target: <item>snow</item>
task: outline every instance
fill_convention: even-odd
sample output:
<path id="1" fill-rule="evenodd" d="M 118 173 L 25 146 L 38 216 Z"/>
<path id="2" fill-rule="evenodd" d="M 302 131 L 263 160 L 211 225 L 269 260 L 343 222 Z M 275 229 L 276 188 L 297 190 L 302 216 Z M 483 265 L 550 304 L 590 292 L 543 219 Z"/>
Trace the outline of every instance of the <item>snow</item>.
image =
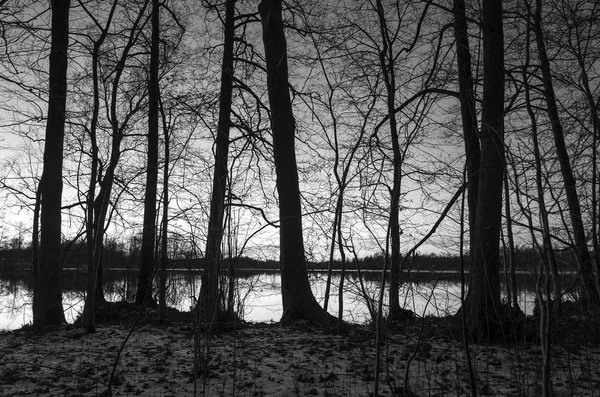
<path id="1" fill-rule="evenodd" d="M 365 326 L 354 326 L 346 333 L 339 335 L 334 330 L 316 326 L 303 322 L 288 326 L 260 323 L 225 332 L 195 332 L 191 322 L 180 321 L 163 326 L 150 322 L 138 325 L 125 344 L 112 379 L 113 396 L 188 396 L 195 395 L 202 396 L 371 396 L 375 387 L 375 330 Z M 127 325 L 101 324 L 95 334 L 86 334 L 82 329 L 72 326 L 55 327 L 42 336 L 24 330 L 0 332 L 0 395 L 89 396 L 108 395 L 108 384 L 117 355 L 129 332 Z M 470 394 L 469 378 L 461 338 L 449 337 L 439 318 L 434 328 L 421 334 L 421 320 L 388 332 L 382 347 L 379 391 L 381 395 L 404 395 L 406 378 L 412 395 L 433 395 L 456 396 Z M 542 354 L 536 344 L 515 346 L 470 344 L 479 395 L 538 395 L 541 390 Z M 600 395 L 600 348 L 596 346 L 563 347 L 553 346 L 552 381 L 557 395 Z M 198 343 L 197 367 L 194 372 L 196 339 Z"/>

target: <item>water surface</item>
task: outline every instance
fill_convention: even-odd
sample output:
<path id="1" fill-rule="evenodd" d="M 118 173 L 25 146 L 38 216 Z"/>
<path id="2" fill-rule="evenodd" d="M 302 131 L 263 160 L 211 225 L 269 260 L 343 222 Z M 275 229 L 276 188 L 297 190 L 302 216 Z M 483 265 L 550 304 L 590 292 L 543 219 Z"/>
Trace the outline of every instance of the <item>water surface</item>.
<path id="1" fill-rule="evenodd" d="M 235 302 L 236 310 L 246 321 L 257 322 L 278 321 L 282 315 L 281 292 L 281 276 L 275 272 L 242 272 L 235 280 L 236 285 Z M 420 277 L 420 281 L 405 282 L 400 289 L 401 304 L 404 308 L 412 310 L 420 316 L 427 315 L 442 316 L 455 313 L 460 306 L 461 287 L 458 279 L 447 274 Z M 0 329 L 15 329 L 32 322 L 32 280 L 30 274 L 23 272 L 15 272 L 8 274 L 0 274 Z M 350 273 L 345 276 L 343 292 L 343 320 L 354 323 L 363 323 L 370 320 L 367 302 L 374 304 L 379 295 L 380 274 L 372 273 L 364 275 L 362 286 L 356 274 Z M 187 311 L 193 306 L 199 291 L 200 279 L 196 271 L 170 271 L 168 279 L 167 304 L 182 311 Z M 85 275 L 75 270 L 63 272 L 63 305 L 67 321 L 71 322 L 83 311 Z M 132 271 L 105 271 L 105 299 L 112 301 L 133 300 L 135 291 L 136 273 Z M 316 298 L 322 304 L 324 299 L 326 280 L 326 273 L 315 272 L 310 275 L 311 285 Z M 339 274 L 333 273 L 328 311 L 337 316 L 339 307 L 339 285 L 341 278 Z M 518 293 L 520 307 L 529 315 L 532 311 L 535 294 L 522 282 Z"/>

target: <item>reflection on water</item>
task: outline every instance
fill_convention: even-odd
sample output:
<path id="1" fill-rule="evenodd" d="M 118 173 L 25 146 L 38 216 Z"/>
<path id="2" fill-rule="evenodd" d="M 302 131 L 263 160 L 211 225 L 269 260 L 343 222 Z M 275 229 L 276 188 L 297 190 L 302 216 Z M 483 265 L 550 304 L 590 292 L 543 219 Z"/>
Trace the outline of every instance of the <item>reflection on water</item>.
<path id="1" fill-rule="evenodd" d="M 236 308 L 246 321 L 259 322 L 278 321 L 282 315 L 281 298 L 281 282 L 280 275 L 276 273 L 245 273 L 236 279 Z M 426 278 L 420 281 L 404 283 L 400 290 L 401 304 L 421 316 L 426 315 L 442 316 L 455 313 L 460 306 L 460 284 L 456 279 L 434 280 Z M 26 273 L 13 273 L 9 275 L 0 273 L 0 329 L 15 329 L 32 322 L 32 289 L 31 276 Z M 355 274 L 348 274 L 344 282 L 343 307 L 343 320 L 355 323 L 363 323 L 370 320 L 367 301 L 374 302 L 378 295 L 379 276 L 375 274 L 368 275 L 363 280 L 362 286 Z M 182 311 L 187 311 L 193 306 L 199 290 L 200 278 L 196 272 L 180 271 L 169 272 L 167 292 L 167 304 Z M 71 322 L 83 311 L 85 275 L 74 271 L 64 271 L 63 304 L 67 321 Z M 108 301 L 134 300 L 136 274 L 132 272 L 109 271 L 105 273 L 105 296 Z M 322 305 L 326 282 L 326 274 L 314 272 L 311 276 L 311 285 L 318 300 Z M 339 287 L 340 275 L 333 275 L 328 310 L 337 316 L 339 304 Z M 519 293 L 519 305 L 527 314 L 531 314 L 535 295 L 531 289 L 523 285 Z"/>

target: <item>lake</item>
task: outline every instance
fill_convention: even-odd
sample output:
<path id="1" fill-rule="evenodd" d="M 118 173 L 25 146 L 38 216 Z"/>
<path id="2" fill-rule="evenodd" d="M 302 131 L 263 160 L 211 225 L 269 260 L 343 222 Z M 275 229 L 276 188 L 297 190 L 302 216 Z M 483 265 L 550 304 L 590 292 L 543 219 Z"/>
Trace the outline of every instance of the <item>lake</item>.
<path id="1" fill-rule="evenodd" d="M 460 281 L 455 273 L 435 274 L 428 273 L 419 277 L 419 281 L 406 282 L 401 286 L 400 294 L 403 307 L 412 310 L 420 316 L 427 315 L 442 316 L 455 313 L 460 306 Z M 265 322 L 278 321 L 282 315 L 281 292 L 281 278 L 277 272 L 250 272 L 242 271 L 236 279 L 237 288 L 236 299 L 237 312 L 248 322 Z M 16 272 L 4 273 L 0 272 L 0 330 L 15 329 L 32 322 L 32 276 L 25 272 Z M 366 303 L 367 299 L 375 300 L 378 296 L 380 277 L 379 272 L 362 274 L 364 290 L 355 273 L 346 273 L 343 299 L 343 319 L 353 323 L 363 323 L 370 320 Z M 168 276 L 167 305 L 188 312 L 199 292 L 200 280 L 198 272 L 186 270 L 170 271 Z M 85 275 L 79 271 L 66 269 L 63 273 L 63 305 L 67 321 L 71 322 L 83 311 L 84 297 Z M 110 301 L 133 300 L 135 290 L 136 274 L 133 270 L 106 270 L 104 274 L 106 300 Z M 520 308 L 530 315 L 533 310 L 535 295 L 531 286 L 520 280 L 518 295 Z M 322 305 L 326 284 L 326 272 L 313 272 L 310 276 L 311 285 L 316 298 Z M 339 273 L 334 273 L 329 303 L 329 312 L 337 316 L 338 312 L 338 296 L 340 277 Z"/>

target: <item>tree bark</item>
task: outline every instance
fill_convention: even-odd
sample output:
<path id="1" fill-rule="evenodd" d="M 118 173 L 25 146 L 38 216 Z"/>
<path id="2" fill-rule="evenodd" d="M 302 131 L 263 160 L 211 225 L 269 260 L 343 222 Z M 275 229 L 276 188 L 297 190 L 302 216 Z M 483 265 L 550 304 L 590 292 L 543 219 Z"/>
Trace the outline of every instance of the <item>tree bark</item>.
<path id="1" fill-rule="evenodd" d="M 41 189 L 41 206 L 40 259 L 34 286 L 33 321 L 34 328 L 39 332 L 45 332 L 46 326 L 62 324 L 65 320 L 62 302 L 61 273 L 62 269 L 61 256 L 61 215 L 63 148 L 66 112 L 68 50 L 70 0 L 52 0 L 51 47 L 49 62 L 49 85 L 48 116 L 44 152 L 44 165 Z"/>
<path id="2" fill-rule="evenodd" d="M 505 161 L 504 184 L 504 192 L 505 198 L 504 202 L 506 223 L 506 235 L 508 242 L 508 252 L 504 251 L 504 264 L 507 299 L 514 313 L 520 312 L 520 308 L 518 302 L 518 295 L 516 275 L 515 250 L 514 236 L 512 222 L 512 216 L 509 189 L 509 183 L 508 172 Z"/>
<path id="3" fill-rule="evenodd" d="M 470 246 L 470 256 L 473 257 L 474 238 L 475 227 L 481 151 L 480 147 L 475 98 L 473 90 L 474 84 L 472 74 L 470 50 L 464 0 L 454 0 L 454 28 L 456 44 L 459 87 L 459 94 L 462 124 L 465 147 L 468 189 L 467 187 Z"/>
<path id="4" fill-rule="evenodd" d="M 32 235 L 32 240 L 31 244 L 32 250 L 32 273 L 35 287 L 38 278 L 39 262 L 39 246 L 40 242 L 39 237 L 40 231 L 39 226 L 41 206 L 41 179 L 36 189 L 35 203 L 34 208 L 33 214 Z M 33 304 L 36 305 L 37 301 L 34 296 Z"/>
<path id="5" fill-rule="evenodd" d="M 283 28 L 281 0 L 262 0 L 258 7 L 262 24 L 267 74 L 267 85 L 271 114 L 271 122 L 279 203 L 280 225 L 280 259 L 282 286 L 283 314 L 280 322 L 289 322 L 301 319 L 330 324 L 334 320 L 319 305 L 313 295 L 309 284 L 304 252 L 300 195 L 295 152 L 295 122 L 289 93 L 288 80 L 287 46 Z"/>
<path id="6" fill-rule="evenodd" d="M 486 338 L 494 336 L 499 331 L 498 326 L 501 321 L 500 304 L 500 271 L 499 248 L 501 224 L 504 167 L 504 138 L 503 128 L 504 106 L 504 59 L 502 13 L 502 0 L 483 0 L 483 29 L 484 71 L 481 140 L 481 161 L 479 173 L 479 186 L 478 190 L 473 252 L 468 293 L 465 303 L 467 309 L 469 330 L 473 336 Z"/>
<path id="7" fill-rule="evenodd" d="M 159 98 L 159 79 L 158 75 L 159 69 L 159 9 L 160 5 L 158 0 L 152 0 L 152 9 L 151 20 L 152 30 L 148 90 L 149 105 L 148 114 L 148 135 L 147 168 L 144 204 L 144 213 L 142 243 L 140 258 L 140 269 L 135 303 L 140 306 L 152 300 L 152 283 L 155 264 L 155 253 L 157 200 L 158 162 Z"/>
<path id="8" fill-rule="evenodd" d="M 392 148 L 393 176 L 392 187 L 390 191 L 390 215 L 388 223 L 388 239 L 391 250 L 389 296 L 389 320 L 393 321 L 400 317 L 399 292 L 400 262 L 401 262 L 400 245 L 399 204 L 400 200 L 403 156 L 400 147 L 396 114 L 395 98 L 397 89 L 395 72 L 393 44 L 388 32 L 385 13 L 381 1 L 377 0 L 376 4 L 382 44 L 379 54 L 380 67 L 386 89 L 386 102 L 389 121 L 390 137 Z"/>
<path id="9" fill-rule="evenodd" d="M 200 316 L 203 321 L 210 321 L 216 312 L 224 309 L 219 302 L 219 285 L 218 278 L 221 261 L 221 246 L 223 235 L 223 226 L 228 173 L 228 154 L 231 123 L 231 115 L 234 67 L 233 53 L 235 28 L 234 23 L 236 0 L 227 0 L 225 4 L 225 15 L 224 38 L 219 106 L 219 116 L 217 132 L 215 143 L 215 163 L 212 190 L 205 258 L 205 268 L 203 272 L 199 300 Z"/>
<path id="10" fill-rule="evenodd" d="M 88 190 L 86 204 L 86 228 L 87 250 L 87 279 L 86 297 L 82 319 L 82 325 L 86 330 L 87 334 L 95 332 L 95 312 L 97 304 L 96 293 L 96 288 L 98 281 L 98 273 L 97 262 L 94 255 L 96 239 L 95 216 L 95 207 L 94 202 L 96 191 L 96 185 L 98 181 L 99 155 L 99 149 L 97 141 L 97 134 L 100 102 L 99 69 L 100 49 L 108 34 L 108 28 L 111 23 L 118 2 L 114 1 L 108 17 L 106 26 L 102 31 L 100 37 L 94 43 L 92 54 L 93 107 L 89 130 L 91 149 L 91 161 L 90 184 Z"/>
<path id="11" fill-rule="evenodd" d="M 100 304 L 106 301 L 103 292 L 102 254 L 104 242 L 105 226 L 115 175 L 115 171 L 120 159 L 121 153 L 120 145 L 124 137 L 124 132 L 127 127 L 127 121 L 119 125 L 118 108 L 118 94 L 122 76 L 129 53 L 137 38 L 136 29 L 139 27 L 149 1 L 146 0 L 133 23 L 128 40 L 117 63 L 114 68 L 114 77 L 111 83 L 110 105 L 108 119 L 111 125 L 112 140 L 111 144 L 109 162 L 103 177 L 98 172 L 97 179 L 99 186 L 99 192 L 93 201 L 93 261 L 95 282 L 93 304 L 86 304 L 83 317 L 84 321 L 89 314 L 85 312 L 94 309 Z M 117 2 L 114 2 L 105 29 L 109 28 L 111 19 Z M 126 120 L 140 109 L 139 101 L 125 119 Z M 95 128 L 93 122 L 91 127 Z"/>
<path id="12" fill-rule="evenodd" d="M 168 253 L 168 226 L 169 204 L 169 175 L 170 153 L 170 143 L 169 130 L 163 107 L 161 105 L 161 112 L 163 124 L 164 144 L 164 159 L 163 182 L 163 204 L 162 225 L 161 256 L 159 286 L 159 322 L 164 323 L 167 319 L 166 291 L 167 279 Z"/>
<path id="13" fill-rule="evenodd" d="M 548 115 L 550 120 L 557 154 L 563 180 L 573 232 L 576 253 L 581 275 L 582 299 L 593 305 L 600 305 L 600 294 L 599 287 L 594 274 L 593 266 L 587 243 L 575 178 L 571 167 L 570 160 L 564 137 L 564 132 L 558 111 L 558 107 L 554 89 L 549 61 L 546 50 L 542 26 L 542 0 L 536 0 L 536 6 L 533 27 L 535 34 L 539 57 Z"/>
<path id="14" fill-rule="evenodd" d="M 535 180 L 537 192 L 538 205 L 540 213 L 539 215 L 542 226 L 543 249 L 541 253 L 542 257 L 543 268 L 548 267 L 552 272 L 553 294 L 555 299 L 560 299 L 561 294 L 559 281 L 558 267 L 552 243 L 549 216 L 545 201 L 544 192 L 542 159 L 539 147 L 538 128 L 535 111 L 534 111 L 531 100 L 530 87 L 527 80 L 527 75 L 530 64 L 530 20 L 528 19 L 527 23 L 528 29 L 526 35 L 526 47 L 525 62 L 522 73 L 525 84 L 524 90 L 526 109 L 531 122 L 531 135 L 533 147 L 535 167 Z M 543 310 L 543 305 L 540 305 L 540 310 Z M 549 278 L 549 273 L 544 275 Z M 550 295 L 546 297 L 550 300 Z"/>

